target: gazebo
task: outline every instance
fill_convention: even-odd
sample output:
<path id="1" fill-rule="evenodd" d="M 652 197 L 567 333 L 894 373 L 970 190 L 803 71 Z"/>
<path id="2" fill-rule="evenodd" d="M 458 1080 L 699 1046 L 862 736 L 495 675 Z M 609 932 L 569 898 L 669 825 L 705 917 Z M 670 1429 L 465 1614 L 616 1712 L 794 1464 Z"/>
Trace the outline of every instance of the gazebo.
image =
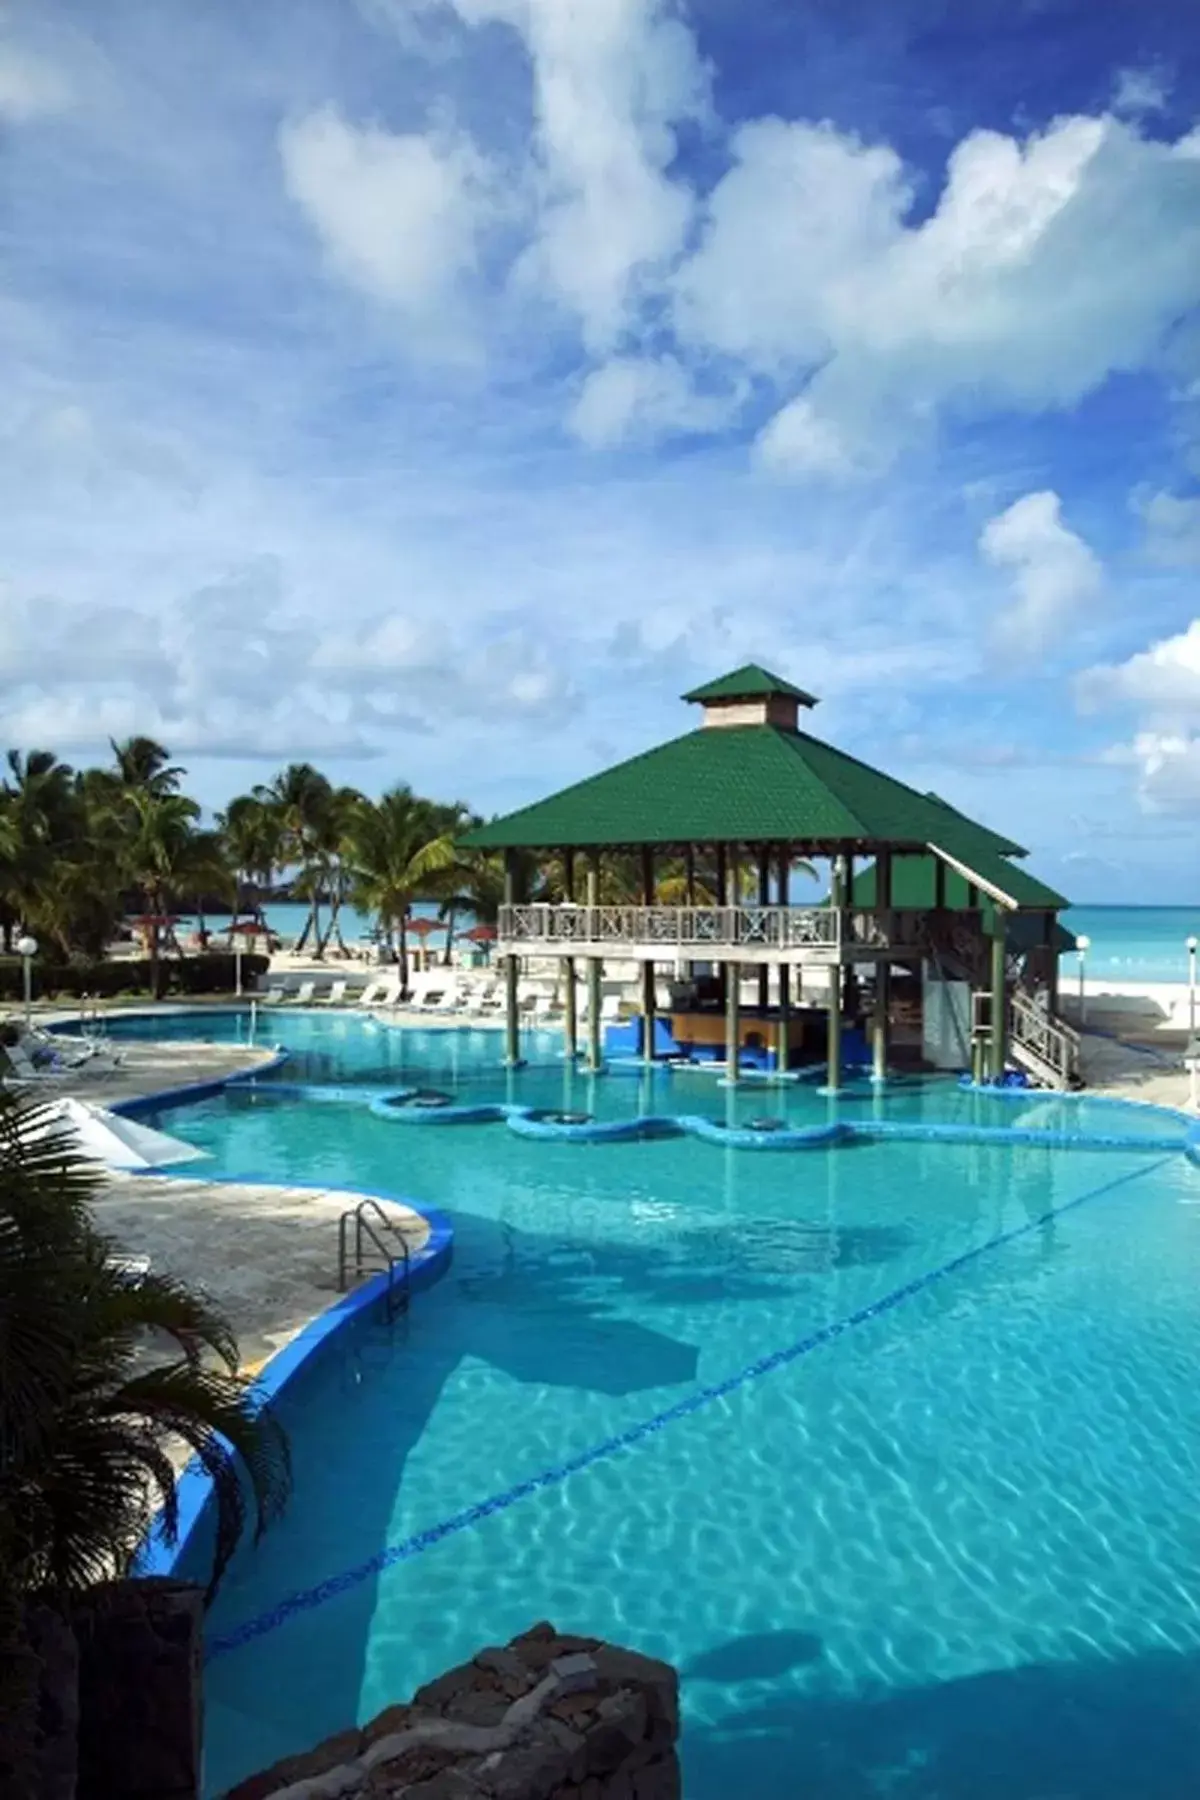
<path id="1" fill-rule="evenodd" d="M 505 853 L 506 880 L 496 946 L 506 968 L 507 1058 L 519 1059 L 518 959 L 557 956 L 565 964 L 567 1054 L 577 1054 L 576 960 L 587 965 L 587 1065 L 599 1069 L 603 1052 L 600 997 L 604 958 L 638 962 L 642 971 L 642 1054 L 655 1056 L 656 965 L 671 962 L 680 975 L 701 963 L 715 966 L 707 1024 L 715 1004 L 722 1016 L 726 1078 L 737 1081 L 745 1036 L 741 994 L 744 969 L 758 971 L 757 1039 L 770 1038 L 773 1067 L 790 1067 L 797 1047 L 793 983 L 808 970 L 826 971 L 825 1080 L 836 1091 L 843 1077 L 843 1014 L 861 971 L 872 989 L 869 1036 L 872 1073 L 882 1080 L 889 1068 L 891 974 L 898 964 L 969 984 L 971 1052 L 975 1075 L 1002 1078 L 1010 1053 L 1038 1079 L 1060 1087 L 1075 1078 L 1076 1047 L 1071 1030 L 1056 1018 L 1060 896 L 1020 867 L 1023 847 L 966 817 L 935 794 L 920 792 L 800 729 L 800 718 L 818 703 L 815 697 L 758 664 L 749 664 L 682 696 L 702 710 L 700 727 L 469 833 L 465 847 Z M 562 859 L 564 899 L 558 904 L 531 903 L 517 891 L 519 868 L 538 857 Z M 600 904 L 605 857 L 640 866 L 641 904 Z M 820 904 L 792 905 L 791 872 L 799 859 L 829 865 L 828 893 Z M 656 875 L 668 855 L 683 872 L 681 904 L 660 904 Z M 706 1008 L 671 1020 L 676 1038 L 704 1028 Z"/>

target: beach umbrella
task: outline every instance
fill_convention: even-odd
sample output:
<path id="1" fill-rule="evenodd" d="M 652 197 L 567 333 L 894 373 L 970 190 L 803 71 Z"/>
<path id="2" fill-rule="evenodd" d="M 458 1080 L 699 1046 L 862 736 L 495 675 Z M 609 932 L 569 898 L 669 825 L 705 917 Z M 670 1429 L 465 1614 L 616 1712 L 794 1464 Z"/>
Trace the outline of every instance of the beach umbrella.
<path id="1" fill-rule="evenodd" d="M 479 923 L 457 934 L 463 939 L 483 948 L 485 953 L 490 951 L 490 947 L 496 940 L 498 936 L 497 926 L 486 923 Z"/>
<path id="2" fill-rule="evenodd" d="M 423 968 L 428 968 L 428 940 L 431 935 L 444 929 L 439 921 L 424 916 L 410 917 L 406 920 L 406 930 L 419 939 L 421 946 Z"/>
<path id="3" fill-rule="evenodd" d="M 225 929 L 228 936 L 238 938 L 235 947 L 235 994 L 239 998 L 243 993 L 242 973 L 242 958 L 243 950 L 242 939 L 263 935 L 269 935 L 269 927 L 259 919 L 233 920 Z"/>

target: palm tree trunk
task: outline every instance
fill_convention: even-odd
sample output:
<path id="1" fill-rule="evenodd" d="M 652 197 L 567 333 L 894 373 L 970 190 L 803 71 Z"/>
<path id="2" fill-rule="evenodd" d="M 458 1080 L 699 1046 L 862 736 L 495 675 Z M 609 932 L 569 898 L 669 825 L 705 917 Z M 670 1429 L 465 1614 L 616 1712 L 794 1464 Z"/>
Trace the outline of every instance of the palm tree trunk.
<path id="1" fill-rule="evenodd" d="M 408 986 L 407 914 L 408 910 L 406 905 L 400 913 L 399 924 L 399 961 L 400 983 L 402 993 Z"/>
<path id="2" fill-rule="evenodd" d="M 452 899 L 447 904 L 445 912 L 446 934 L 446 940 L 442 958 L 443 966 L 449 966 L 451 961 L 456 913 L 455 903 Z"/>

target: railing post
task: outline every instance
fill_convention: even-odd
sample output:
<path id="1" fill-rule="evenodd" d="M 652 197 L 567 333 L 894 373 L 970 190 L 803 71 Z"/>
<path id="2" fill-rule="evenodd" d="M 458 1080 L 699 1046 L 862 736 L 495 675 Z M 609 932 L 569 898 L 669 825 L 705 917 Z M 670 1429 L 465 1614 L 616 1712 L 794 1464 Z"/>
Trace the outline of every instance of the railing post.
<path id="1" fill-rule="evenodd" d="M 1007 1010 L 1006 923 L 1003 914 L 998 912 L 994 921 L 991 945 L 991 1074 L 998 1083 L 1004 1076 L 1007 1058 Z"/>
<path id="2" fill-rule="evenodd" d="M 588 1035 L 587 1068 L 595 1074 L 602 1067 L 601 995 L 603 963 L 599 956 L 594 955 L 588 958 Z M 591 857 L 587 875 L 587 897 L 589 916 L 589 940 L 595 944 L 598 940 L 599 888 L 599 852 L 594 852 Z"/>
<path id="3" fill-rule="evenodd" d="M 518 1000 L 519 959 L 511 952 L 505 960 L 505 1063 L 514 1067 L 520 1059 Z M 516 906 L 516 859 L 513 851 L 505 851 L 504 870 L 504 903 L 511 908 Z"/>

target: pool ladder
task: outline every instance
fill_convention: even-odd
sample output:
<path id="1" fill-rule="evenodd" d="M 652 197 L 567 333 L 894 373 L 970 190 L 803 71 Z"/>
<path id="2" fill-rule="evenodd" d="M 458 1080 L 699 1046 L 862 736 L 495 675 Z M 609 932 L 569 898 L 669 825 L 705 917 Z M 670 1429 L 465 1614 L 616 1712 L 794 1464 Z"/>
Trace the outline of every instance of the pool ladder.
<path id="1" fill-rule="evenodd" d="M 359 1281 L 368 1272 L 363 1245 L 367 1239 L 385 1263 L 387 1271 L 386 1308 L 389 1321 L 409 1306 L 410 1253 L 405 1235 L 376 1200 L 365 1196 L 355 1206 L 344 1211 L 339 1220 L 338 1245 L 338 1290 L 347 1292 L 350 1266 L 349 1241 L 351 1226 L 354 1234 L 353 1268 L 355 1281 Z"/>

